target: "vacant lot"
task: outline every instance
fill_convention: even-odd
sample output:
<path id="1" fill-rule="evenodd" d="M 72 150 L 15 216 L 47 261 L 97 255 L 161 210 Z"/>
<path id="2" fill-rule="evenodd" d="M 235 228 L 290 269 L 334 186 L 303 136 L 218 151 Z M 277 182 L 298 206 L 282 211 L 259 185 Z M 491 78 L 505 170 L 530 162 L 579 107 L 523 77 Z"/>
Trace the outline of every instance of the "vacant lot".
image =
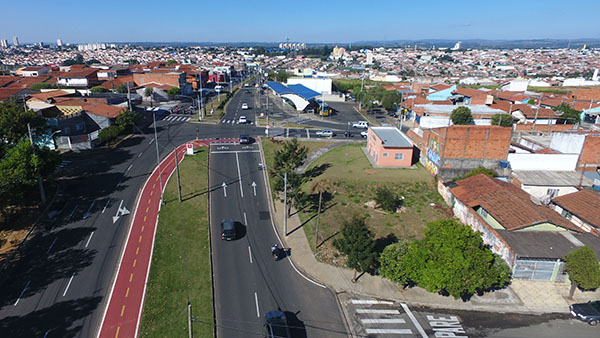
<path id="1" fill-rule="evenodd" d="M 332 245 L 333 239 L 341 228 L 342 221 L 349 218 L 354 214 L 365 216 L 371 229 L 379 240 L 379 248 L 383 247 L 395 238 L 417 239 L 422 237 L 425 224 L 431 221 L 448 218 L 448 210 L 437 190 L 434 179 L 420 164 L 414 169 L 373 169 L 361 148 L 361 144 L 336 147 L 325 154 L 309 166 L 308 171 L 312 176 L 300 189 L 308 195 L 308 200 L 299 215 L 310 244 L 319 259 L 328 263 L 341 264 Z M 382 186 L 387 187 L 403 198 L 403 205 L 399 212 L 392 213 L 370 207 L 366 203 L 373 201 L 376 189 Z M 319 181 L 324 188 L 323 198 L 324 206 L 320 218 L 318 247 L 315 251 L 315 227 L 317 220 L 318 193 L 315 186 Z M 265 155 L 270 151 L 274 151 L 274 147 L 264 147 Z"/>
<path id="2" fill-rule="evenodd" d="M 164 198 L 167 203 L 161 207 L 154 249 L 140 333 L 140 337 L 183 337 L 188 335 L 187 312 L 188 291 L 196 321 L 193 325 L 195 337 L 212 337 L 213 326 L 202 322 L 211 323 L 213 318 L 208 226 L 207 165 L 208 148 L 203 148 L 194 156 L 187 156 L 180 166 L 183 202 L 178 202 L 176 174 L 172 176 L 167 185 Z"/>

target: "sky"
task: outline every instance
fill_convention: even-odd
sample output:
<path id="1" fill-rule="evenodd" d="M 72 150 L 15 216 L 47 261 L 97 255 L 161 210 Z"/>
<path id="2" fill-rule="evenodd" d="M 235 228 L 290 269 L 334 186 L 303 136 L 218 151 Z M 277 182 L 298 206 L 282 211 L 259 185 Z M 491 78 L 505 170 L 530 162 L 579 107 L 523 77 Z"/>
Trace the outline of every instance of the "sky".
<path id="1" fill-rule="evenodd" d="M 12 39 L 16 35 L 21 43 L 36 42 L 54 42 L 60 37 L 64 43 L 97 42 L 280 42 L 286 41 L 312 43 L 345 43 L 370 40 L 411 40 L 434 39 L 464 40 L 473 39 L 559 39 L 600 38 L 600 24 L 597 19 L 600 12 L 600 1 L 596 0 L 505 0 L 499 1 L 465 0 L 444 1 L 386 0 L 294 0 L 247 0 L 243 1 L 195 0 L 163 1 L 151 0 L 103 0 L 99 1 L 35 0 L 21 1 L 5 0 L 0 8 L 0 38 Z"/>

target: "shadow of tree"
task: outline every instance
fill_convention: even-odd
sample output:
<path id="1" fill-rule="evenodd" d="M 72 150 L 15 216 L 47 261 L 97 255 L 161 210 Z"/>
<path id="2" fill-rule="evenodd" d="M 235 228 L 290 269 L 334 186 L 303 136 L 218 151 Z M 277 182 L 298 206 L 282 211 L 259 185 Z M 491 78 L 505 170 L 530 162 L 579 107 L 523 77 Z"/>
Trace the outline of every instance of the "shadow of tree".
<path id="1" fill-rule="evenodd" d="M 386 246 L 398 242 L 399 239 L 397 237 L 394 233 L 390 233 L 384 237 L 382 237 L 375 239 L 376 247 L 376 251 L 380 254 L 382 253 Z"/>
<path id="2" fill-rule="evenodd" d="M 318 166 L 308 169 L 304 172 L 304 177 L 308 179 L 315 178 L 319 176 L 325 172 L 330 166 L 331 168 L 331 164 L 327 163 L 325 163 Z"/>
<path id="3" fill-rule="evenodd" d="M 0 331 L 3 337 L 19 338 L 44 337 L 47 332 L 48 337 L 74 337 L 79 334 L 82 327 L 80 320 L 90 315 L 96 309 L 102 298 L 103 297 L 86 297 L 74 300 L 59 302 L 49 307 L 34 311 L 22 316 L 13 316 L 0 319 Z"/>

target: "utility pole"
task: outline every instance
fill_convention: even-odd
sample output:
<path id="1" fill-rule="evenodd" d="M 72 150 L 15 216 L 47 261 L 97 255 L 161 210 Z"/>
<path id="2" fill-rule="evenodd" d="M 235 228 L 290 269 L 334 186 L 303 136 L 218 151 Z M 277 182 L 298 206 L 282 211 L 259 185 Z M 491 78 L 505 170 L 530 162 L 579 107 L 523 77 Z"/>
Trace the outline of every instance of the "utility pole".
<path id="1" fill-rule="evenodd" d="M 160 186 L 161 193 L 160 194 L 161 204 L 163 201 L 163 194 L 162 175 L 160 165 L 160 161 L 158 144 L 156 126 L 155 113 L 153 110 L 153 120 L 154 132 L 156 148 L 157 161 L 158 165 L 159 182 Z"/>
<path id="2" fill-rule="evenodd" d="M 287 236 L 287 207 L 288 209 L 287 202 L 287 172 L 285 172 L 284 175 L 284 223 L 284 236 L 288 237 Z"/>
<path id="3" fill-rule="evenodd" d="M 45 204 L 47 199 L 46 200 L 46 195 L 45 190 L 43 186 L 43 180 L 39 170 L 38 168 L 37 172 L 36 170 L 39 184 L 40 194 L 42 203 Z M 36 154 L 35 146 L 33 141 L 32 134 L 29 122 L 27 125 L 28 129 L 29 137 L 32 147 L 34 155 L 35 154 Z"/>
<path id="4" fill-rule="evenodd" d="M 176 147 L 174 152 L 175 156 L 176 169 L 177 177 L 178 193 L 178 197 L 180 203 L 182 201 L 181 192 L 180 178 L 178 162 L 177 149 Z"/>
<path id="5" fill-rule="evenodd" d="M 188 329 L 189 338 L 193 338 L 193 334 L 192 321 L 193 321 L 192 314 L 192 307 L 190 302 L 188 301 L 187 307 L 188 311 L 188 325 L 189 331 Z"/>
<path id="6" fill-rule="evenodd" d="M 133 110 L 132 107 L 130 92 L 129 86 L 129 82 L 126 82 L 127 92 L 127 96 L 128 100 L 129 110 L 131 111 Z"/>

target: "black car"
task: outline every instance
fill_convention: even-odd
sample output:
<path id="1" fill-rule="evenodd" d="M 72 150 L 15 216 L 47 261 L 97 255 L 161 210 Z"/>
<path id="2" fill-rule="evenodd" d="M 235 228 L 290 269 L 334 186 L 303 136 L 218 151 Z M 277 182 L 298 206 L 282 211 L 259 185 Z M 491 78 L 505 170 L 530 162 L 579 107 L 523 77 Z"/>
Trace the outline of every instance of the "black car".
<path id="1" fill-rule="evenodd" d="M 572 315 L 578 319 L 587 323 L 592 326 L 596 326 L 600 320 L 600 301 L 590 301 L 586 303 L 579 303 L 570 305 L 570 311 Z"/>
<path id="2" fill-rule="evenodd" d="M 247 134 L 241 134 L 239 139 L 239 143 L 242 144 L 250 144 L 252 141 L 251 137 Z"/>
<path id="3" fill-rule="evenodd" d="M 235 223 L 232 219 L 226 219 L 221 222 L 221 239 L 224 240 L 233 240 L 236 238 Z"/>
<path id="4" fill-rule="evenodd" d="M 265 314 L 265 319 L 266 337 L 271 338 L 277 337 L 278 338 L 282 338 L 291 337 L 291 333 L 284 313 L 280 311 L 272 311 Z"/>

